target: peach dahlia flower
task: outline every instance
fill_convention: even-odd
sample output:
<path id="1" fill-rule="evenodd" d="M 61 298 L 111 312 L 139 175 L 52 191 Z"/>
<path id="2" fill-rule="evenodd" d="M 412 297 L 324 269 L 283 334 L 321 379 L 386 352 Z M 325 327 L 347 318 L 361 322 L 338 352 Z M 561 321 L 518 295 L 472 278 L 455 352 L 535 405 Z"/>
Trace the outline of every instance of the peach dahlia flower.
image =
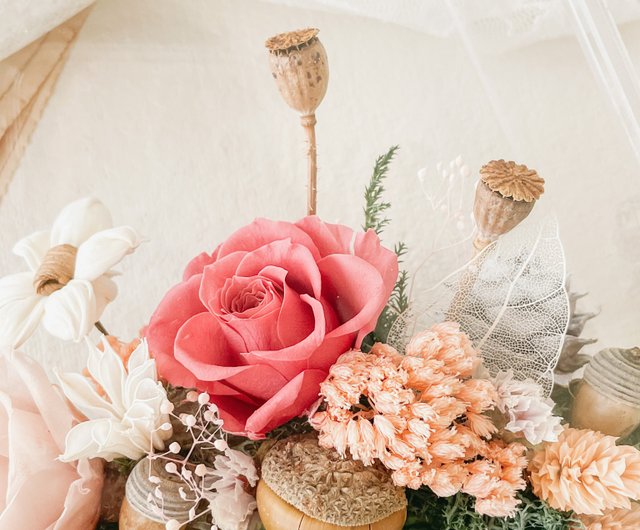
<path id="1" fill-rule="evenodd" d="M 616 438 L 595 431 L 567 428 L 560 434 L 557 442 L 545 444 L 544 448 L 535 454 L 530 464 L 531 478 L 534 493 L 553 507 L 563 511 L 572 510 L 579 514 L 594 515 L 602 515 L 605 510 L 620 508 L 630 509 L 631 505 L 630 499 L 638 499 L 640 495 L 640 451 L 630 446 L 616 446 Z"/>
<path id="2" fill-rule="evenodd" d="M 602 516 L 586 516 L 580 517 L 586 530 L 627 530 L 640 528 L 640 504 L 634 503 L 630 509 L 617 509 L 608 511 Z"/>

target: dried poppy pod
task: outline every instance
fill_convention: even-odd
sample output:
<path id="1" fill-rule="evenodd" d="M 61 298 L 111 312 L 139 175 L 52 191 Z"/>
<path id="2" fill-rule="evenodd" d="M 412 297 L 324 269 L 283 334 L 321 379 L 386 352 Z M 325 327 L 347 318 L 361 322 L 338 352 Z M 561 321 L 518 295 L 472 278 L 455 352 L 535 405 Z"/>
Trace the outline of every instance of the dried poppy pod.
<path id="1" fill-rule="evenodd" d="M 474 241 L 474 247 L 478 252 L 500 236 L 510 231 L 529 215 L 536 201 L 544 191 L 544 180 L 533 170 L 512 161 L 501 160 L 492 161 L 483 166 L 480 171 L 480 180 L 476 189 L 474 208 L 474 215 L 478 229 L 478 234 Z"/>
<path id="2" fill-rule="evenodd" d="M 301 114 L 301 123 L 306 133 L 309 144 L 308 153 L 308 175 L 309 179 L 308 200 L 308 212 L 310 216 L 316 213 L 317 177 L 317 156 L 315 132 L 316 117 L 315 112 L 325 95 L 328 85 L 329 73 L 326 51 L 317 36 L 319 29 L 309 28 L 275 35 L 266 41 L 266 46 L 269 50 L 271 71 L 281 94 L 287 104 Z"/>
<path id="3" fill-rule="evenodd" d="M 261 520 L 267 530 L 401 530 L 406 519 L 406 499 L 403 488 L 394 486 L 386 469 L 379 464 L 367 467 L 358 461 L 343 458 L 334 450 L 320 447 L 315 435 L 298 435 L 277 442 L 266 455 L 262 465 L 262 477 L 257 490 L 257 502 Z"/>
<path id="4" fill-rule="evenodd" d="M 584 376 L 572 407 L 572 427 L 596 430 L 612 436 L 626 436 L 640 425 L 640 348 L 623 349 L 617 348 L 609 348 L 601 351 L 595 355 L 585 369 Z"/>

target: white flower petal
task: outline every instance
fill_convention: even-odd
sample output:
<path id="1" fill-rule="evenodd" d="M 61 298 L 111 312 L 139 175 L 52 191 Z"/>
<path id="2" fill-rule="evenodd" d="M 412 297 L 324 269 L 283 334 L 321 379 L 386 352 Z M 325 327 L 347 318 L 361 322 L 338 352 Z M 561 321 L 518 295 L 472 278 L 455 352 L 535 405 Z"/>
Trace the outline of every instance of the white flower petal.
<path id="1" fill-rule="evenodd" d="M 73 202 L 65 207 L 60 213 L 53 224 L 50 242 L 52 246 L 64 244 L 69 244 L 78 247 L 93 235 L 98 232 L 112 227 L 113 225 L 110 213 L 102 202 L 94 198 L 88 197 Z"/>
<path id="2" fill-rule="evenodd" d="M 106 400 L 99 395 L 94 387 L 87 378 L 77 373 L 58 374 L 63 392 L 72 404 L 87 417 L 92 419 L 111 418 L 115 412 L 114 408 L 111 403 Z"/>
<path id="3" fill-rule="evenodd" d="M 122 413 L 126 410 L 123 400 L 123 394 L 126 377 L 126 374 L 122 360 L 114 351 L 106 339 L 102 339 L 103 352 L 91 343 L 89 358 L 87 366 L 92 376 L 103 388 L 116 410 Z"/>
<path id="4" fill-rule="evenodd" d="M 34 274 L 27 272 L 10 275 L 0 279 L 0 346 L 5 347 L 18 348 L 32 335 L 41 320 L 43 311 L 43 298 L 35 293 L 32 283 Z"/>
<path id="5" fill-rule="evenodd" d="M 145 365 L 146 362 L 150 360 L 150 356 L 146 339 L 143 339 L 137 347 L 131 354 L 128 361 L 127 368 L 130 375 L 132 375 L 135 370 L 141 366 Z M 153 379 L 157 378 L 154 371 Z"/>
<path id="6" fill-rule="evenodd" d="M 143 456 L 144 452 L 132 446 L 126 433 L 121 430 L 116 422 L 110 419 L 100 419 L 83 422 L 71 429 L 67 435 L 65 452 L 59 459 L 64 462 L 73 461 L 82 458 L 103 458 L 108 461 L 124 456 L 136 460 Z"/>
<path id="7" fill-rule="evenodd" d="M 107 305 L 117 297 L 118 291 L 117 285 L 114 282 L 109 275 L 103 275 L 92 282 L 93 287 L 96 300 L 96 316 L 99 320 Z"/>
<path id="8" fill-rule="evenodd" d="M 82 340 L 91 330 L 98 318 L 96 300 L 92 285 L 89 281 L 73 280 L 65 286 L 46 298 L 43 323 L 48 332 L 61 339 L 78 342 Z"/>
<path id="9" fill-rule="evenodd" d="M 18 241 L 13 248 L 13 253 L 23 258 L 31 270 L 35 272 L 40 266 L 46 254 L 50 247 L 50 231 L 46 230 L 36 232 Z"/>
<path id="10" fill-rule="evenodd" d="M 74 277 L 79 279 L 94 280 L 102 275 L 122 260 L 128 254 L 132 253 L 143 241 L 134 229 L 128 226 L 124 226 L 102 231 L 93 235 L 78 248 Z"/>

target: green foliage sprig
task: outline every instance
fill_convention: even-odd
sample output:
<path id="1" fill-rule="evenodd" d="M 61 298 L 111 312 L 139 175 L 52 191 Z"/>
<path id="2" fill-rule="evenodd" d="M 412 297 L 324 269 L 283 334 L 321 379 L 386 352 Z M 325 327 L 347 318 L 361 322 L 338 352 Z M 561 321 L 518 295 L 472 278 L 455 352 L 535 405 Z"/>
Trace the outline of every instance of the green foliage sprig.
<path id="1" fill-rule="evenodd" d="M 552 508 L 543 501 L 537 498 L 529 491 L 518 493 L 518 497 L 522 502 L 513 518 L 494 518 L 481 515 L 474 511 L 474 500 L 471 496 L 461 493 L 451 497 L 443 498 L 438 497 L 426 487 L 418 490 L 407 490 L 408 505 L 408 517 L 404 530 L 570 530 L 582 528 L 582 524 L 573 514 L 560 512 Z"/>
<path id="2" fill-rule="evenodd" d="M 391 206 L 390 202 L 384 200 L 384 182 L 388 175 L 389 167 L 400 146 L 395 145 L 389 148 L 387 152 L 376 159 L 372 175 L 369 183 L 365 189 L 365 205 L 364 210 L 365 220 L 363 230 L 373 229 L 379 236 L 391 220 L 384 214 Z M 401 270 L 389 300 L 378 320 L 375 331 L 364 340 L 362 347 L 364 351 L 368 351 L 375 342 L 386 342 L 390 330 L 397 317 L 405 311 L 409 305 L 408 289 L 409 285 L 409 276 L 407 270 Z M 398 256 L 399 264 L 407 251 L 407 246 L 403 241 L 395 245 L 395 252 Z"/>
<path id="3" fill-rule="evenodd" d="M 391 207 L 390 203 L 383 200 L 385 190 L 384 185 L 384 181 L 388 174 L 389 166 L 399 148 L 397 145 L 391 147 L 385 154 L 378 157 L 375 163 L 373 172 L 369 183 L 365 190 L 365 206 L 364 208 L 365 220 L 363 227 L 364 231 L 372 229 L 379 235 L 389 223 L 390 219 L 385 216 L 385 212 Z"/>

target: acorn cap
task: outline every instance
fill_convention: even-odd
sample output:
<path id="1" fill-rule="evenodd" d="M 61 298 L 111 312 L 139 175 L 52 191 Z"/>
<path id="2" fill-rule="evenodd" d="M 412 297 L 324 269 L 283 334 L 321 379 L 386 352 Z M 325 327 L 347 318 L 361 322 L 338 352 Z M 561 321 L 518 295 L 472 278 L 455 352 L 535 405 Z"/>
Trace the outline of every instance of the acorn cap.
<path id="1" fill-rule="evenodd" d="M 498 193 L 504 197 L 511 198 L 516 201 L 532 202 L 540 198 L 544 191 L 544 179 L 539 176 L 536 170 L 530 169 L 525 165 L 501 159 L 491 161 L 481 168 L 480 173 L 481 180 L 488 186 L 490 190 Z"/>
<path id="2" fill-rule="evenodd" d="M 334 450 L 320 447 L 316 435 L 296 435 L 276 443 L 266 455 L 262 465 L 262 478 L 277 495 L 309 517 L 331 524 L 342 526 L 357 526 L 375 523 L 406 507 L 407 503 L 403 488 L 394 485 L 388 472 L 381 464 L 367 467 L 362 462 L 343 458 Z"/>

